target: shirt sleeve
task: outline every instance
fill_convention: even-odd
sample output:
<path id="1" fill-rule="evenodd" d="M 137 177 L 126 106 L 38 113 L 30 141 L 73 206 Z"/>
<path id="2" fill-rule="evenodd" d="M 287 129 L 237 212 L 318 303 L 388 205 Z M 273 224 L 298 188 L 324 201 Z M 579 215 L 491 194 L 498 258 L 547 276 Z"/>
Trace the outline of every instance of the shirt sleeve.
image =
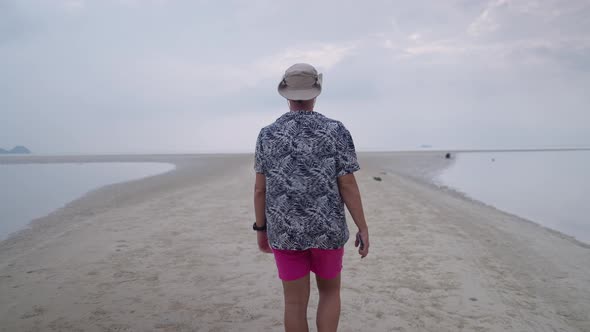
<path id="1" fill-rule="evenodd" d="M 349 131 L 341 124 L 339 131 L 336 144 L 337 150 L 336 167 L 337 177 L 344 175 L 352 173 L 360 169 L 358 162 L 354 144 L 352 137 Z"/>
<path id="2" fill-rule="evenodd" d="M 260 173 L 265 174 L 264 161 L 263 156 L 262 137 L 263 137 L 262 133 L 262 129 L 258 136 L 256 144 L 255 152 L 254 169 L 256 173 Z"/>

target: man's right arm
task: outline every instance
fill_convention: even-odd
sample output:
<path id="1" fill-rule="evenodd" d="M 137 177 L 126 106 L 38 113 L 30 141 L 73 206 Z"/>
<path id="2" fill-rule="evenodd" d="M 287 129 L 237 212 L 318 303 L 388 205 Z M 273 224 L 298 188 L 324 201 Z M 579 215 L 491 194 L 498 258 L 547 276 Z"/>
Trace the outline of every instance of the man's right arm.
<path id="1" fill-rule="evenodd" d="M 369 242 L 368 227 L 365 218 L 363 210 L 360 192 L 353 172 L 340 176 L 337 178 L 340 194 L 350 213 L 360 233 L 364 243 L 364 248 L 358 252 L 364 257 L 368 254 Z"/>

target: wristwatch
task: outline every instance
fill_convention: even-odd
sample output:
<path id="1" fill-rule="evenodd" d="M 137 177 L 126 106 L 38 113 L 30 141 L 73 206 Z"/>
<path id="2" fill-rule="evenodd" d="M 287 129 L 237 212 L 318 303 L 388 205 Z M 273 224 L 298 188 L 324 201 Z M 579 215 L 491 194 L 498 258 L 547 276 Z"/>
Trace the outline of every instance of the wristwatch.
<path id="1" fill-rule="evenodd" d="M 255 221 L 253 225 L 253 230 L 258 231 L 266 231 L 267 229 L 266 222 L 264 226 L 260 227 L 257 226 Z"/>

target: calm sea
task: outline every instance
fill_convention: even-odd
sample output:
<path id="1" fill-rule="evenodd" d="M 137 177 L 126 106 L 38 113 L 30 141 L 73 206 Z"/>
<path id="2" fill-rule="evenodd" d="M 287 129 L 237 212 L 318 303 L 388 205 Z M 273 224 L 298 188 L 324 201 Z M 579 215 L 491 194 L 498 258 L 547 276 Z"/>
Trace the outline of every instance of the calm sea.
<path id="1" fill-rule="evenodd" d="M 164 163 L 86 163 L 74 164 L 70 163 L 42 164 L 16 164 L 0 165 L 0 240 L 5 239 L 9 234 L 25 227 L 31 220 L 48 214 L 89 191 L 105 185 L 142 178 L 175 169 L 175 165 Z"/>
<path id="2" fill-rule="evenodd" d="M 438 176 L 436 181 L 463 193 L 472 198 L 486 203 L 504 211 L 512 213 L 574 237 L 583 242 L 590 243 L 590 151 L 537 151 L 533 152 L 492 152 L 460 153 L 455 155 L 456 161 Z"/>

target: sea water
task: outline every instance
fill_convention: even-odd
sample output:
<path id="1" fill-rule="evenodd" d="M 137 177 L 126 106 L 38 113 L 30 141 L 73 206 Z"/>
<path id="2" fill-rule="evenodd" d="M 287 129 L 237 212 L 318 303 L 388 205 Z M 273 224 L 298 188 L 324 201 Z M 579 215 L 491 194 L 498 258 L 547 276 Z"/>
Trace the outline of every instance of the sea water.
<path id="1" fill-rule="evenodd" d="M 5 239 L 8 235 L 25 227 L 32 220 L 43 216 L 90 191 L 105 185 L 142 178 L 169 171 L 175 168 L 174 164 L 162 163 L 103 162 L 99 163 L 60 163 L 38 164 L 12 164 L 0 165 L 0 240 Z"/>
<path id="2" fill-rule="evenodd" d="M 453 164 L 437 176 L 435 180 L 438 184 L 443 184 L 465 194 L 469 197 L 493 206 L 499 209 L 519 216 L 574 237 L 583 242 L 590 243 L 590 151 L 533 151 L 531 152 L 468 152 L 455 154 Z"/>

